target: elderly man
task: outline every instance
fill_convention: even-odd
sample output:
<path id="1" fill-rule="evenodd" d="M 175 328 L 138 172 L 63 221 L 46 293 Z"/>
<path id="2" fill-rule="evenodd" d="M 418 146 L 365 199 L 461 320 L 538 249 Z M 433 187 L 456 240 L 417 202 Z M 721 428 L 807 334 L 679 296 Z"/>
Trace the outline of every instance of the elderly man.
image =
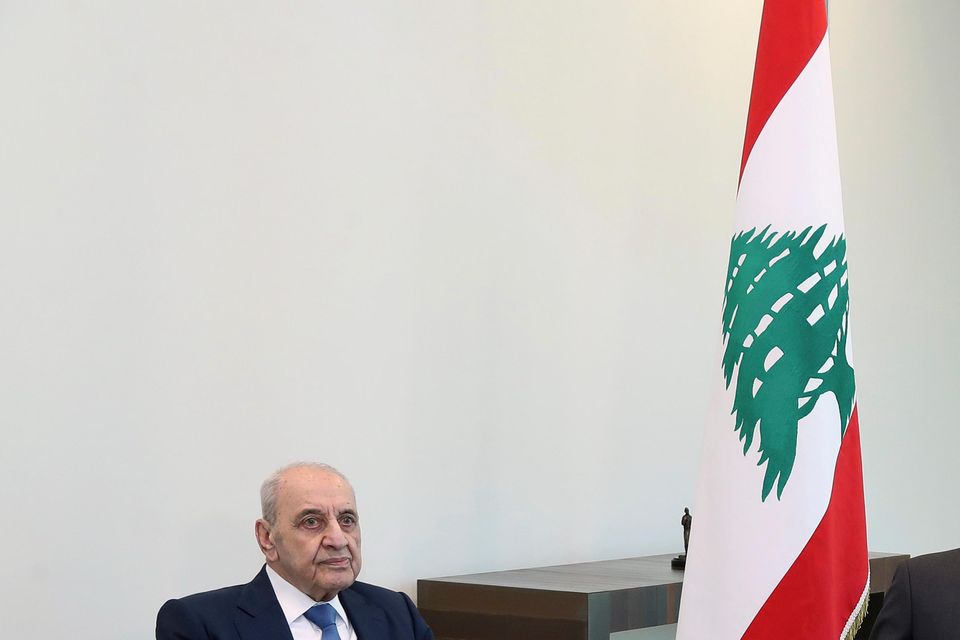
<path id="1" fill-rule="evenodd" d="M 430 640 L 434 636 L 407 595 L 356 581 L 361 565 L 361 539 L 359 518 L 353 489 L 345 477 L 330 466 L 316 463 L 297 463 L 278 470 L 263 483 L 261 490 L 262 518 L 256 521 L 255 533 L 267 563 L 250 583 L 170 600 L 158 611 L 156 640 Z"/>

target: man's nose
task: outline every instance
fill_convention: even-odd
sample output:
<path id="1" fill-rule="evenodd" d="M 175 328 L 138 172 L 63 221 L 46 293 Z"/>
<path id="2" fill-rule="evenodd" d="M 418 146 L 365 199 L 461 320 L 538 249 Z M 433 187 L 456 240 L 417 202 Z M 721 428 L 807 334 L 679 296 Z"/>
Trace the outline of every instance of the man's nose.
<path id="1" fill-rule="evenodd" d="M 347 538 L 338 522 L 334 521 L 328 527 L 324 537 L 324 544 L 329 547 L 339 549 L 347 546 Z"/>

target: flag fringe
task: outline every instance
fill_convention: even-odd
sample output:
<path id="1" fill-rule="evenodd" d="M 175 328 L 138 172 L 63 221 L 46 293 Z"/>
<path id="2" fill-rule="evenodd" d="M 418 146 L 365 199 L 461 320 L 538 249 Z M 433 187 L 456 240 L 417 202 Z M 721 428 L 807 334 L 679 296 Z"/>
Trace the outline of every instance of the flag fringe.
<path id="1" fill-rule="evenodd" d="M 841 636 L 840 640 L 853 640 L 860 629 L 868 612 L 868 608 L 870 588 L 870 573 L 868 567 L 868 573 L 865 587 L 858 604 L 847 623 Z"/>

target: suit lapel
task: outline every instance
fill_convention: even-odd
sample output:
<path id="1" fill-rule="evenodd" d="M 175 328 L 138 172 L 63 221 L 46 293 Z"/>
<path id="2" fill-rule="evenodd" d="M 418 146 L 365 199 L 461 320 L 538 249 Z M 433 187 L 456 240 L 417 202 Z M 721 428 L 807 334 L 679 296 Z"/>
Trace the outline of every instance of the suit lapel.
<path id="1" fill-rule="evenodd" d="M 240 640 L 293 640 L 290 630 L 264 567 L 251 582 L 244 587 L 238 600 L 235 623 Z"/>
<path id="2" fill-rule="evenodd" d="M 340 599 L 359 640 L 389 640 L 390 636 L 388 623 L 383 609 L 352 589 L 348 588 L 338 594 Z"/>

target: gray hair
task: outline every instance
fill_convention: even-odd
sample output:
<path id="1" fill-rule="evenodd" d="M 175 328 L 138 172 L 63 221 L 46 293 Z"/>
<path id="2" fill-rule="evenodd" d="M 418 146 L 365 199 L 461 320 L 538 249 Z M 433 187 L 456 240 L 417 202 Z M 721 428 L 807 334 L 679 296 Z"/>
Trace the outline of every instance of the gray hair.
<path id="1" fill-rule="evenodd" d="M 277 511 L 277 501 L 280 482 L 284 474 L 289 471 L 302 468 L 328 472 L 337 476 L 353 488 L 350 482 L 345 475 L 330 465 L 325 463 L 301 461 L 289 464 L 275 471 L 262 483 L 260 492 L 262 515 L 263 519 L 272 525 L 276 523 Z"/>

